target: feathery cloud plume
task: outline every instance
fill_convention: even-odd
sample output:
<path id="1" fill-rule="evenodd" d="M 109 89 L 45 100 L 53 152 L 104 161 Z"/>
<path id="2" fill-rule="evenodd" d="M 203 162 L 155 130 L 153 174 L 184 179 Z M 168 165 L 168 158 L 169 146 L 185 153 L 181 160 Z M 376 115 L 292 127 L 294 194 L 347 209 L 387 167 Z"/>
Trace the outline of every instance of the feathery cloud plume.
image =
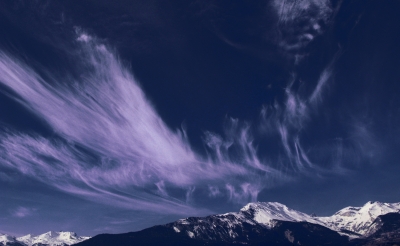
<path id="1" fill-rule="evenodd" d="M 106 46 L 87 34 L 81 32 L 77 39 L 80 48 L 78 64 L 82 67 L 79 78 L 69 76 L 58 80 L 56 75 L 46 71 L 46 79 L 25 63 L 3 52 L 0 52 L 0 82 L 13 92 L 8 95 L 42 118 L 58 135 L 50 139 L 34 134 L 27 135 L 10 130 L 1 132 L 0 144 L 4 166 L 15 169 L 23 174 L 37 179 L 68 193 L 119 206 L 156 211 L 160 210 L 183 213 L 196 211 L 190 206 L 197 190 L 208 190 L 209 185 L 216 187 L 213 194 L 224 191 L 234 200 L 238 197 L 232 187 L 240 187 L 241 193 L 250 194 L 253 201 L 262 187 L 261 180 L 278 172 L 259 160 L 247 127 L 238 127 L 238 120 L 232 120 L 227 134 L 228 142 L 212 133 L 206 133 L 205 141 L 212 152 L 208 158 L 200 156 L 191 150 L 185 133 L 181 130 L 172 131 L 165 124 L 147 99 L 137 82 L 126 67 L 120 62 L 115 54 Z M 231 146 L 234 142 L 238 154 L 232 154 Z M 230 180 L 229 186 L 224 180 Z"/>

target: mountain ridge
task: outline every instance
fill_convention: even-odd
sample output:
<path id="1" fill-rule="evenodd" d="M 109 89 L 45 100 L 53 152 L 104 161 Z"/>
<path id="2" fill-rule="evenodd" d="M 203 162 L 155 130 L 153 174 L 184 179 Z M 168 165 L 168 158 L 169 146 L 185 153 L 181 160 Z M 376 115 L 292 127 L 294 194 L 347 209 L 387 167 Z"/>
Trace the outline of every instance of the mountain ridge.
<path id="1" fill-rule="evenodd" d="M 20 237 L 16 237 L 5 234 L 0 234 L 0 245 L 4 245 L 27 246 L 67 246 L 75 244 L 81 242 L 90 238 L 90 237 L 79 236 L 74 232 L 59 231 L 59 232 L 52 231 L 48 231 L 48 232 L 35 236 L 28 234 Z"/>
<path id="2" fill-rule="evenodd" d="M 375 234 L 386 224 L 377 222 L 382 215 L 399 214 L 400 203 L 390 203 L 368 202 L 361 207 L 347 207 L 337 212 L 331 216 L 323 217 L 312 216 L 289 208 L 285 205 L 275 202 L 258 202 L 246 204 L 240 211 L 201 217 L 190 217 L 163 225 L 151 227 L 141 231 L 122 234 L 104 234 L 96 236 L 89 240 L 76 244 L 80 246 L 135 245 L 183 245 L 235 245 L 239 244 L 254 245 L 262 245 L 268 241 L 268 245 L 291 245 L 295 244 L 308 245 L 359 245 L 351 242 L 363 242 L 372 235 L 378 238 L 384 234 Z M 398 234 L 393 234 L 392 239 Z M 351 241 L 358 238 L 358 241 Z M 400 217 L 398 222 L 400 226 Z"/>
<path id="3" fill-rule="evenodd" d="M 17 238 L 4 234 L 0 234 L 0 245 L 29 246 L 54 246 L 77 245 L 82 246 L 133 245 L 190 245 L 194 246 L 201 245 L 235 245 L 239 244 L 254 245 L 259 245 L 267 242 L 272 245 L 291 245 L 295 244 L 308 245 L 361 245 L 380 245 L 373 243 L 400 239 L 400 203 L 367 202 L 362 207 L 355 207 L 349 206 L 342 209 L 330 216 L 320 216 L 310 215 L 290 208 L 283 204 L 276 202 L 256 202 L 247 204 L 238 211 L 201 217 L 188 217 L 168 224 L 150 227 L 141 231 L 121 234 L 101 234 L 91 238 L 78 236 L 73 232 L 56 232 L 52 231 L 36 236 L 30 234 Z"/>

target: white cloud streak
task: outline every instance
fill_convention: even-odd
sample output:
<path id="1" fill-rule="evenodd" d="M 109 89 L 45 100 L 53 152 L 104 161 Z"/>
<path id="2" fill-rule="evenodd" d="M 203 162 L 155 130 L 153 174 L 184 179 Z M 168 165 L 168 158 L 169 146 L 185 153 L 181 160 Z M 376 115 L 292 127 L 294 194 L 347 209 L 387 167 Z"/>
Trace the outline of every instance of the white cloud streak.
<path id="1" fill-rule="evenodd" d="M 21 207 L 21 206 L 11 211 L 11 214 L 13 217 L 22 218 L 30 216 L 34 213 L 35 209 L 31 208 Z"/>
<path id="2" fill-rule="evenodd" d="M 329 0 L 300 0 L 296 1 L 288 0 L 275 0 L 271 2 L 273 10 L 274 9 L 278 19 L 278 29 L 280 33 L 280 46 L 286 50 L 297 52 L 309 44 L 313 40 L 324 32 L 326 27 L 329 23 L 334 11 Z"/>
<path id="3" fill-rule="evenodd" d="M 49 138 L 33 134 L 28 135 L 9 130 L 0 133 L 0 167 L 16 170 L 23 174 L 36 179 L 67 193 L 110 205 L 133 209 L 180 214 L 198 214 L 204 212 L 196 207 L 196 196 L 205 192 L 209 198 L 226 199 L 235 203 L 243 203 L 256 200 L 260 191 L 282 181 L 289 180 L 293 174 L 309 174 L 316 170 L 323 171 L 310 156 L 311 149 L 302 146 L 301 135 L 311 117 L 312 111 L 317 109 L 332 74 L 332 64 L 322 72 L 314 91 L 308 96 L 301 95 L 294 90 L 295 76 L 285 88 L 285 102 L 262 108 L 259 126 L 227 117 L 223 136 L 206 131 L 203 139 L 207 147 L 208 156 L 201 156 L 192 150 L 184 130 L 173 131 L 167 127 L 147 98 L 131 73 L 110 49 L 85 33 L 80 33 L 77 41 L 79 48 L 79 77 L 71 76 L 56 80 L 56 74 L 45 71 L 46 79 L 25 63 L 4 52 L 0 52 L 0 82 L 12 92 L 9 96 L 22 104 L 42 119 L 55 131 L 57 136 Z M 276 154 L 266 150 L 260 150 L 254 135 L 257 128 L 278 146 Z M 354 137 L 366 136 L 360 127 Z M 259 156 L 261 151 L 272 155 L 263 159 Z"/>
<path id="4" fill-rule="evenodd" d="M 59 136 L 48 139 L 35 134 L 28 135 L 8 130 L 1 133 L 0 148 L 3 166 L 17 170 L 23 174 L 40 180 L 65 192 L 108 204 L 129 208 L 174 213 L 196 213 L 192 203 L 197 190 L 208 190 L 209 185 L 213 186 L 213 197 L 224 191 L 234 201 L 254 200 L 262 187 L 262 179 L 275 176 L 280 173 L 259 160 L 249 130 L 250 125 L 242 128 L 237 120 L 232 120 L 227 142 L 213 133 L 206 133 L 205 140 L 211 151 L 208 159 L 200 156 L 191 150 L 185 132 L 179 130 L 171 131 L 160 118 L 127 68 L 125 68 L 110 49 L 89 35 L 82 33 L 77 39 L 80 49 L 79 64 L 83 67 L 78 79 L 71 76 L 56 80 L 56 75 L 45 70 L 46 79 L 25 63 L 3 52 L 0 52 L 0 82 L 14 93 L 8 95 L 18 101 L 46 122 Z M 230 151 L 233 144 L 239 152 L 233 156 Z"/>

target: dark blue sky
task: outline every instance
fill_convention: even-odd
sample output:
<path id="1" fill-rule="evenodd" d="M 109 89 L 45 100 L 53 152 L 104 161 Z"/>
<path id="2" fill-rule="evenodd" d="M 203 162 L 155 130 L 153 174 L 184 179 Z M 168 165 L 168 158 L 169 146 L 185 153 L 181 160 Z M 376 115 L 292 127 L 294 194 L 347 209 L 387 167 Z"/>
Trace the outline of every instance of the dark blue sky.
<path id="1" fill-rule="evenodd" d="M 0 186 L 0 232 L 17 235 L 42 233 L 49 230 L 69 230 L 86 235 L 132 231 L 186 217 L 233 211 L 252 201 L 277 201 L 304 212 L 328 215 L 346 206 L 359 206 L 370 200 L 396 202 L 400 201 L 399 185 L 400 85 L 400 32 L 399 1 L 357 0 L 342 1 L 316 0 L 286 1 L 277 0 L 248 2 L 242 1 L 114 1 L 0 1 Z"/>

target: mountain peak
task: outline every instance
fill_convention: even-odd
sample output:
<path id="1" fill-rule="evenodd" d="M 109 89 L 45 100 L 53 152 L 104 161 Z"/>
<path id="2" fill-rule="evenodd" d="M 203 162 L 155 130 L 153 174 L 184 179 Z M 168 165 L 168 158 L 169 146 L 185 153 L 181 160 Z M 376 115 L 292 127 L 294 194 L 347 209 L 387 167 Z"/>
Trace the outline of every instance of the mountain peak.
<path id="1" fill-rule="evenodd" d="M 354 232 L 362 235 L 366 233 L 369 227 L 375 220 L 378 216 L 394 212 L 400 212 L 400 203 L 384 203 L 376 201 L 375 202 L 369 201 L 361 207 L 347 207 L 340 210 L 333 215 L 329 217 L 321 217 L 318 219 L 327 225 L 330 228 L 337 231 L 346 230 Z"/>
<path id="2" fill-rule="evenodd" d="M 7 245 L 9 243 L 15 243 L 16 241 L 15 237 L 5 234 L 0 233 L 0 244 Z"/>
<path id="3" fill-rule="evenodd" d="M 268 227 L 273 227 L 274 221 L 278 220 L 281 221 L 290 221 L 294 222 L 307 221 L 307 222 L 320 224 L 321 223 L 309 215 L 289 208 L 285 205 L 277 202 L 256 202 L 254 203 L 250 203 L 243 207 L 240 211 L 242 213 L 249 214 L 253 220 Z"/>
<path id="4" fill-rule="evenodd" d="M 29 246 L 35 245 L 35 244 L 52 246 L 65 245 L 63 244 L 70 245 L 75 244 L 83 241 L 89 238 L 90 237 L 84 237 L 78 236 L 75 232 L 61 231 L 58 232 L 54 231 L 48 231 L 48 232 L 35 236 L 28 234 L 24 236 L 16 238 L 17 241 L 26 245 Z"/>
<path id="5" fill-rule="evenodd" d="M 249 203 L 240 210 L 241 213 L 247 214 L 255 221 L 268 227 L 274 227 L 274 221 L 285 221 L 298 222 L 305 221 L 310 223 L 322 225 L 339 232 L 345 230 L 353 232 L 362 235 L 366 233 L 369 227 L 378 216 L 394 212 L 400 212 L 400 203 L 384 203 L 377 201 L 369 201 L 361 207 L 347 207 L 340 210 L 333 215 L 328 217 L 318 217 L 309 215 L 289 208 L 285 205 L 277 202 L 261 202 Z"/>
<path id="6" fill-rule="evenodd" d="M 286 205 L 276 202 L 252 202 L 254 203 L 249 203 L 243 207 L 240 211 L 248 211 L 254 209 L 258 209 L 275 208 L 287 208 Z"/>
<path id="7" fill-rule="evenodd" d="M 285 205 L 277 202 L 255 202 L 246 204 L 239 212 L 232 212 L 204 217 L 191 217 L 183 219 L 164 225 L 157 226 L 136 232 L 121 234 L 121 238 L 131 245 L 162 245 L 165 240 L 178 242 L 182 245 L 216 245 L 220 242 L 225 245 L 238 244 L 257 245 L 261 242 L 273 245 L 290 245 L 296 244 L 309 245 L 327 245 L 325 241 L 332 245 L 348 245 L 350 239 L 361 238 L 360 240 L 374 234 L 381 228 L 381 224 L 375 223 L 377 214 L 383 214 L 397 209 L 400 204 L 395 204 L 376 202 L 368 202 L 362 207 L 347 207 L 328 217 L 322 217 L 312 216 L 289 208 Z M 114 245 L 114 236 L 100 235 L 78 245 L 98 245 L 104 242 L 104 238 L 110 238 L 108 245 Z"/>

